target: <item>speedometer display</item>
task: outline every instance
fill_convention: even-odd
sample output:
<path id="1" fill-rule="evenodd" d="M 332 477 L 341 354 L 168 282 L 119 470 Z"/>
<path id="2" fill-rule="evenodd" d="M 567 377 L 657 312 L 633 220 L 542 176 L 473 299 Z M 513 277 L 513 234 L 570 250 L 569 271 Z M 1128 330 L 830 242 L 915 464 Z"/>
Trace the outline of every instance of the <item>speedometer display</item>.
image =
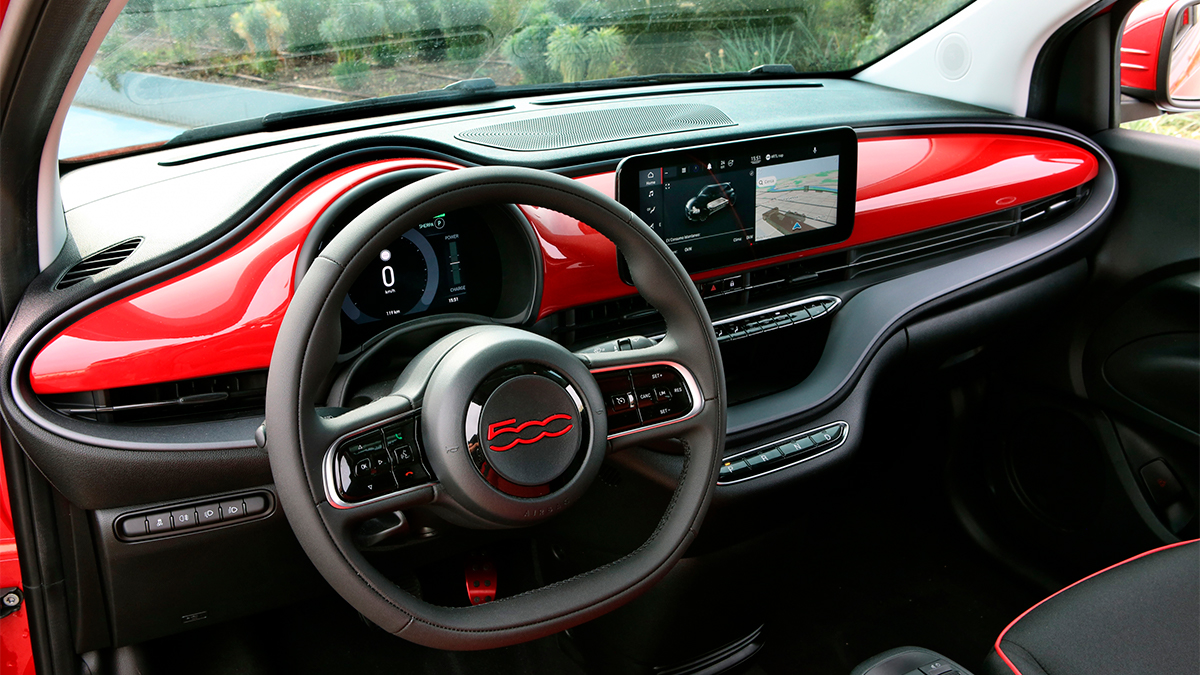
<path id="1" fill-rule="evenodd" d="M 364 324 L 397 317 L 420 314 L 435 308 L 456 308 L 464 303 L 468 291 L 462 253 L 465 238 L 454 220 L 444 214 L 407 232 L 383 250 L 352 286 L 343 304 L 343 312 L 355 323 Z"/>
<path id="2" fill-rule="evenodd" d="M 478 220 L 476 212 L 464 210 L 441 215 L 409 231 L 380 251 L 351 287 L 342 304 L 345 337 L 351 343 L 356 343 L 387 327 L 427 313 L 446 312 L 487 313 L 494 309 L 498 291 L 488 280 L 498 273 L 494 240 L 489 228 Z"/>
<path id="3" fill-rule="evenodd" d="M 417 230 L 410 230 L 382 251 L 351 288 L 343 304 L 343 309 L 350 319 L 360 324 L 403 315 L 420 313 L 429 309 L 435 299 L 440 283 L 440 267 L 437 255 L 428 239 Z"/>

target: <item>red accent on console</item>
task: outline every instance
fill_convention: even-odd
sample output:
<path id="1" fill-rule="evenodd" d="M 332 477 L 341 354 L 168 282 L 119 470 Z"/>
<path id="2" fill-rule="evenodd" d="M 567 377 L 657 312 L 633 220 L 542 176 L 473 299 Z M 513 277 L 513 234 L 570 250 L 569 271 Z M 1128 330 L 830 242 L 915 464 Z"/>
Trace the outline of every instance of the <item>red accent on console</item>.
<path id="1" fill-rule="evenodd" d="M 401 159 L 380 161 L 348 168 L 316 181 L 289 200 L 242 241 L 207 264 L 93 312 L 61 332 L 35 357 L 30 380 L 37 394 L 77 392 L 179 380 L 267 367 L 279 326 L 293 292 L 294 267 L 299 249 L 316 218 L 340 195 L 369 177 L 406 168 L 429 167 L 453 169 L 455 165 L 431 160 Z M 698 279 L 733 274 L 752 268 L 860 245 L 982 215 L 1049 196 L 1085 183 L 1097 175 L 1099 162 L 1086 149 L 1060 141 L 1004 134 L 949 134 L 860 140 L 857 203 L 854 232 L 846 242 L 696 275 Z M 587 225 L 546 208 L 522 207 L 537 232 L 543 255 L 544 279 L 539 318 L 567 308 L 633 295 L 634 289 L 619 280 L 615 245 Z M 613 172 L 576 179 L 610 196 L 616 188 Z"/>
<path id="2" fill-rule="evenodd" d="M 376 175 L 409 168 L 461 168 L 442 161 L 404 159 L 372 162 L 343 169 L 313 182 L 287 201 L 247 237 L 211 261 L 160 284 L 108 305 L 76 322 L 51 341 L 36 357 L 30 371 L 33 388 L 39 394 L 85 391 L 162 382 L 267 368 L 278 330 L 293 293 L 296 258 L 309 230 L 328 205 L 351 188 Z"/>

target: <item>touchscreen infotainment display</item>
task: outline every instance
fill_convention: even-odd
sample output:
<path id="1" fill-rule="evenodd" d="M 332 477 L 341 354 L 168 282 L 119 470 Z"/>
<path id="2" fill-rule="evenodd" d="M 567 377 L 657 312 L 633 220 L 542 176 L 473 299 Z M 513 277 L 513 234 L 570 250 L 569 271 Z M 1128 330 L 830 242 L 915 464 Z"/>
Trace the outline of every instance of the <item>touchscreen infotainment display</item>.
<path id="1" fill-rule="evenodd" d="M 851 128 L 835 129 L 669 151 L 626 158 L 618 168 L 618 199 L 659 234 L 689 271 L 693 273 L 842 241 L 852 232 L 857 168 L 857 140 Z"/>

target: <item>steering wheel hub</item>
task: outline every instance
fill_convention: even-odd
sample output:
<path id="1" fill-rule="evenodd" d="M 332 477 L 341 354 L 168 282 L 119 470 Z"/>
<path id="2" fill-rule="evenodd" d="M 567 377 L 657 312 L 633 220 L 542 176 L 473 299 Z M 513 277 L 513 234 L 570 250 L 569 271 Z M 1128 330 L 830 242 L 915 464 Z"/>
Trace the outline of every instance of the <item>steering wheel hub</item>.
<path id="1" fill-rule="evenodd" d="M 467 445 L 472 448 L 478 443 L 483 476 L 488 477 L 489 469 L 499 475 L 496 485 L 506 492 L 522 492 L 507 490 L 504 482 L 523 487 L 542 488 L 548 493 L 551 488 L 575 461 L 581 449 L 587 422 L 582 418 L 583 402 L 580 396 L 564 378 L 544 369 L 530 368 L 533 372 L 504 378 L 497 384 L 488 383 L 477 392 L 468 414 L 468 433 L 477 432 L 477 439 Z M 470 429 L 471 412 L 481 397 L 485 399 L 479 410 L 478 429 Z"/>

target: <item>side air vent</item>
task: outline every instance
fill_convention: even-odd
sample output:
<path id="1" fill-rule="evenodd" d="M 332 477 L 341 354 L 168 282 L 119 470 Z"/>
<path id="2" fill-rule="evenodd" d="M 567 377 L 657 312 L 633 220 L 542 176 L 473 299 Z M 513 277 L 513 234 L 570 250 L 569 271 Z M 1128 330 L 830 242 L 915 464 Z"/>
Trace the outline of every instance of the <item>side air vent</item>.
<path id="1" fill-rule="evenodd" d="M 136 250 L 144 239 L 138 237 L 127 240 L 104 249 L 81 260 L 69 269 L 59 280 L 55 286 L 55 290 L 61 290 L 72 286 L 115 266 L 125 260 Z"/>
<path id="2" fill-rule="evenodd" d="M 264 413 L 267 371 L 261 370 L 155 384 L 73 393 L 41 396 L 42 401 L 57 412 L 69 416 L 96 422 L 130 424 L 153 422 L 192 422 L 239 417 Z"/>
<path id="3" fill-rule="evenodd" d="M 665 104 L 576 112 L 483 126 L 461 132 L 456 137 L 462 140 L 495 148 L 517 151 L 539 151 L 560 149 L 626 139 L 697 130 L 733 126 L 737 124 L 716 107 L 704 104 Z"/>

